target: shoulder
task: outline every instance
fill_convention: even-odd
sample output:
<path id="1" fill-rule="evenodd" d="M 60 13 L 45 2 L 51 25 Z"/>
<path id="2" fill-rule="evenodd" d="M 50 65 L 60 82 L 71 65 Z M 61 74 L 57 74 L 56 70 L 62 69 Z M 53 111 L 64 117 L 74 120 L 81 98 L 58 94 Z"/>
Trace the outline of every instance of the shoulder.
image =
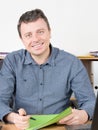
<path id="1" fill-rule="evenodd" d="M 13 62 L 17 61 L 18 63 L 18 60 L 23 60 L 25 57 L 27 51 L 25 49 L 21 49 L 16 51 L 11 52 L 8 54 L 7 55 L 4 59 L 4 61 L 8 61 Z"/>
<path id="2" fill-rule="evenodd" d="M 25 56 L 26 50 L 25 49 L 22 49 L 8 53 L 6 57 L 4 58 L 10 58 L 23 57 Z"/>
<path id="3" fill-rule="evenodd" d="M 79 69 L 83 69 L 84 67 L 84 66 L 81 60 L 76 56 L 75 55 L 68 52 L 64 50 L 62 50 L 58 48 L 54 48 L 56 51 L 57 49 L 57 53 L 54 60 L 54 61 L 56 65 L 61 66 L 65 68 L 67 68 L 67 67 L 71 69 L 75 69 L 74 70 L 76 69 L 77 71 L 77 67 Z"/>
<path id="4" fill-rule="evenodd" d="M 78 57 L 71 53 L 61 49 L 57 48 L 54 47 L 55 52 L 57 49 L 58 51 L 58 52 L 56 56 L 56 59 L 61 60 L 72 62 L 73 61 L 80 61 L 78 58 Z"/>

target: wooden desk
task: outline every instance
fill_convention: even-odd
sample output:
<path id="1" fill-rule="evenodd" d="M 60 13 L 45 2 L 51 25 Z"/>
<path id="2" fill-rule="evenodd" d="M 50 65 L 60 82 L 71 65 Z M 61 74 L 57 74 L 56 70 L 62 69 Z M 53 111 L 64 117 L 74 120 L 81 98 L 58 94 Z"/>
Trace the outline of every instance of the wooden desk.
<path id="1" fill-rule="evenodd" d="M 52 125 L 45 128 L 39 130 L 66 130 L 65 126 L 63 125 Z M 5 124 L 0 122 L 0 127 L 2 125 L 3 126 L 1 130 L 18 130 L 20 129 L 16 128 L 14 124 Z"/>
<path id="2" fill-rule="evenodd" d="M 49 126 L 45 128 L 39 129 L 42 130 L 66 130 L 66 126 L 64 125 L 58 125 L 54 124 L 54 125 Z M 3 126 L 1 130 L 18 130 L 20 129 L 16 128 L 14 124 L 5 124 L 1 122 L 0 123 L 0 127 L 2 125 Z M 86 122 L 90 124 L 91 124 L 91 121 Z"/>
<path id="3" fill-rule="evenodd" d="M 89 61 L 98 61 L 98 57 L 88 55 L 86 56 L 78 56 L 79 59 Z"/>
<path id="4" fill-rule="evenodd" d="M 78 57 L 83 63 L 87 70 L 91 83 L 94 88 L 94 83 L 93 80 L 94 82 L 93 72 L 92 67 L 93 69 L 92 65 L 93 61 L 98 61 L 98 57 L 87 55 L 89 56 L 78 56 Z"/>

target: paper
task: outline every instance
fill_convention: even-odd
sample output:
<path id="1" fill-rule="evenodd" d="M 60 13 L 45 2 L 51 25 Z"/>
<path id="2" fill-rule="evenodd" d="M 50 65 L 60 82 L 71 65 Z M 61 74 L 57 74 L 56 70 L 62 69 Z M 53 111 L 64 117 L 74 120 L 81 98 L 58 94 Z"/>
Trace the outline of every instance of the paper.
<path id="1" fill-rule="evenodd" d="M 71 108 L 72 107 L 70 107 L 66 109 L 62 112 L 58 114 L 54 114 L 42 115 L 32 115 L 32 117 L 33 117 L 37 120 L 31 120 L 30 118 L 30 127 L 27 129 L 25 130 L 37 130 L 44 127 L 48 126 L 57 122 L 61 119 L 67 116 L 72 113 Z"/>

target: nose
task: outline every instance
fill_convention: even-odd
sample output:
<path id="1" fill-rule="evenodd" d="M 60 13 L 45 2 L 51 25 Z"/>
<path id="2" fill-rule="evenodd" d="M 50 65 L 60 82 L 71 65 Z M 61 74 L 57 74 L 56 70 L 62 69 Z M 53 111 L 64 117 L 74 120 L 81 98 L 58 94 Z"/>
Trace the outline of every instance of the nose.
<path id="1" fill-rule="evenodd" d="M 37 34 L 33 34 L 32 37 L 32 41 L 38 41 L 39 38 Z"/>

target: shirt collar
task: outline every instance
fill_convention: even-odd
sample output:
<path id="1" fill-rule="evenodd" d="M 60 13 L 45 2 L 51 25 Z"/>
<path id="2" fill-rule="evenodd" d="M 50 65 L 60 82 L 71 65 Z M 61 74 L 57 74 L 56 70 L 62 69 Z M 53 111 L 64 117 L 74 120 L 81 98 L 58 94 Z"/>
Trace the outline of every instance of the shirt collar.
<path id="1" fill-rule="evenodd" d="M 31 64 L 31 63 L 35 65 L 36 63 L 32 58 L 29 52 L 28 52 L 26 49 L 25 54 L 24 64 Z"/>
<path id="2" fill-rule="evenodd" d="M 55 66 L 56 65 L 55 60 L 59 52 L 59 49 L 57 48 L 55 48 L 50 44 L 51 53 L 47 61 L 45 61 L 47 62 L 42 65 L 44 65 L 48 64 L 52 66 Z M 28 51 L 25 51 L 25 57 L 24 64 L 31 64 L 32 63 L 34 65 L 38 64 L 33 60 L 33 59 Z"/>
<path id="3" fill-rule="evenodd" d="M 46 63 L 52 66 L 55 66 L 56 64 L 55 60 L 59 52 L 59 49 L 57 48 L 55 48 L 50 44 L 51 53 L 49 58 L 48 59 Z"/>

